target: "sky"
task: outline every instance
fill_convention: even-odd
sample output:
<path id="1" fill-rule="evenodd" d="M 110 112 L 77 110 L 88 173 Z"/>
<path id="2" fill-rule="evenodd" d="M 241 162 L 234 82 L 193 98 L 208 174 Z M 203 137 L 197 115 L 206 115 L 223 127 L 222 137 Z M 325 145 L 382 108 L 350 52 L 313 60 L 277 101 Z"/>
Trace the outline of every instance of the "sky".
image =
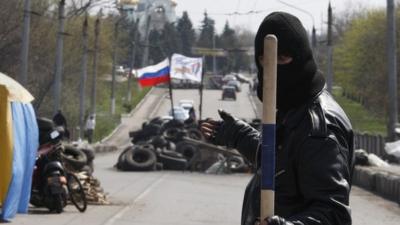
<path id="1" fill-rule="evenodd" d="M 200 28 L 202 18 L 203 20 L 205 9 L 210 17 L 215 20 L 217 31 L 221 32 L 226 21 L 228 21 L 231 27 L 240 26 L 245 27 L 254 32 L 256 32 L 259 25 L 265 16 L 274 11 L 284 11 L 296 15 L 303 23 L 307 30 L 311 30 L 314 23 L 318 33 L 322 29 L 326 30 L 327 11 L 329 0 L 176 0 L 177 4 L 176 11 L 178 17 L 181 17 L 183 11 L 188 11 L 190 17 L 196 29 Z M 382 8 L 386 7 L 386 0 L 331 0 L 331 4 L 333 9 L 333 13 L 337 14 L 347 9 L 358 8 L 362 7 L 369 8 Z M 288 6 L 280 2 L 287 3 L 301 9 L 299 10 Z M 253 11 L 257 13 L 247 13 Z"/>

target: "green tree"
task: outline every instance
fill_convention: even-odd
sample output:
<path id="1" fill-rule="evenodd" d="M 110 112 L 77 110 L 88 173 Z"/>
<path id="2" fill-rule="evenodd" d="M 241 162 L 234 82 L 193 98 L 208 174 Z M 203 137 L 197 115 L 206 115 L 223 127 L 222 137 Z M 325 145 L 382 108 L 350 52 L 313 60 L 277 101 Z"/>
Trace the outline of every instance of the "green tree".
<path id="1" fill-rule="evenodd" d="M 216 36 L 215 27 L 215 22 L 213 19 L 209 18 L 207 12 L 204 13 L 204 18 L 201 25 L 201 28 L 198 41 L 197 42 L 197 47 L 212 48 L 213 46 L 213 39 L 215 34 Z M 205 57 L 206 69 L 207 71 L 212 70 L 212 57 Z"/>
<path id="2" fill-rule="evenodd" d="M 161 52 L 161 44 L 160 46 L 161 40 L 161 36 L 160 32 L 156 30 L 152 30 L 149 34 L 149 46 L 150 44 L 149 51 L 149 62 L 153 62 L 151 64 L 157 63 L 163 60 L 165 56 L 164 57 L 164 52 Z"/>
<path id="3" fill-rule="evenodd" d="M 220 47 L 224 49 L 228 52 L 228 56 L 220 59 L 220 63 L 218 64 L 222 65 L 222 70 L 224 74 L 228 73 L 232 71 L 236 62 L 236 54 L 238 53 L 233 50 L 238 47 L 237 44 L 237 38 L 234 30 L 229 26 L 229 22 L 227 20 L 226 22 L 223 31 L 219 38 L 219 46 L 217 47 Z"/>
<path id="4" fill-rule="evenodd" d="M 171 57 L 173 53 L 180 53 L 182 48 L 182 46 L 177 29 L 174 25 L 173 23 L 166 23 L 163 30 L 161 34 L 161 40 L 162 40 L 160 44 L 161 47 L 163 52 L 165 53 L 167 57 Z"/>
<path id="5" fill-rule="evenodd" d="M 384 10 L 377 10 L 369 12 L 363 16 L 353 19 L 350 26 L 343 34 L 342 38 L 337 45 L 334 51 L 334 60 L 335 82 L 344 88 L 346 95 L 354 99 L 358 100 L 369 110 L 380 115 L 385 115 L 387 106 L 387 92 L 381 90 L 386 90 L 387 80 L 386 44 L 385 39 L 386 27 L 386 19 Z"/>
<path id="6" fill-rule="evenodd" d="M 198 41 L 197 42 L 197 46 L 200 47 L 204 47 L 211 48 L 213 45 L 213 37 L 215 34 L 215 22 L 213 19 L 209 18 L 207 12 L 204 13 L 204 18 L 201 25 L 201 28 Z"/>
<path id="7" fill-rule="evenodd" d="M 182 46 L 180 53 L 187 56 L 192 56 L 191 49 L 193 47 L 195 40 L 195 31 L 193 27 L 192 23 L 186 11 L 184 11 L 181 18 L 178 19 L 177 26 L 177 30 L 179 34 L 180 42 Z"/>

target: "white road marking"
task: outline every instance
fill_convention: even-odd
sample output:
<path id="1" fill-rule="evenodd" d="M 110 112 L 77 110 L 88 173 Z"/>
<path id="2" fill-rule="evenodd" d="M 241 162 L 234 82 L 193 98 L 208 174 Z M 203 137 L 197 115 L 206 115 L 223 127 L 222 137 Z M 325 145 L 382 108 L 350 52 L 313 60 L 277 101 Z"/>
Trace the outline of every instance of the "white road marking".
<path id="1" fill-rule="evenodd" d="M 119 219 L 135 205 L 133 204 L 142 199 L 154 189 L 158 184 L 162 182 L 167 175 L 165 174 L 159 178 L 147 187 L 146 187 L 142 193 L 138 195 L 135 199 L 126 206 L 123 208 L 116 214 L 107 220 L 104 224 L 105 225 L 112 225 Z"/>

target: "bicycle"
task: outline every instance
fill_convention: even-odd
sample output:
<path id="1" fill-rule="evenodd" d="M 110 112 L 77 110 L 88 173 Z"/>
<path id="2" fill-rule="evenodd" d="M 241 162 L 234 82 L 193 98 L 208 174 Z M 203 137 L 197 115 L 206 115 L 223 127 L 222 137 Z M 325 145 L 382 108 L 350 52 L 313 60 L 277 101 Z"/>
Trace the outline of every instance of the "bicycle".
<path id="1" fill-rule="evenodd" d="M 78 177 L 74 174 L 70 172 L 67 172 L 66 176 L 67 180 L 67 184 L 68 194 L 69 199 L 77 209 L 81 212 L 85 212 L 87 208 L 87 202 L 86 195 L 84 191 L 83 187 Z"/>

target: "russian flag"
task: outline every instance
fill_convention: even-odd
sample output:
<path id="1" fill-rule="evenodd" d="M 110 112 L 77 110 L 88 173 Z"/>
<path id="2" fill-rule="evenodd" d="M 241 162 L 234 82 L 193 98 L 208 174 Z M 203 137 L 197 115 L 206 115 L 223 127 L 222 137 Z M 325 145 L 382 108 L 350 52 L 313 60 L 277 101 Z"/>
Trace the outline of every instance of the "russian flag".
<path id="1" fill-rule="evenodd" d="M 170 78 L 169 74 L 170 70 L 169 61 L 167 57 L 166 59 L 159 63 L 155 65 L 149 66 L 138 70 L 137 72 L 139 80 L 140 85 L 143 86 L 153 86 L 160 83 L 165 83 L 169 82 Z"/>

